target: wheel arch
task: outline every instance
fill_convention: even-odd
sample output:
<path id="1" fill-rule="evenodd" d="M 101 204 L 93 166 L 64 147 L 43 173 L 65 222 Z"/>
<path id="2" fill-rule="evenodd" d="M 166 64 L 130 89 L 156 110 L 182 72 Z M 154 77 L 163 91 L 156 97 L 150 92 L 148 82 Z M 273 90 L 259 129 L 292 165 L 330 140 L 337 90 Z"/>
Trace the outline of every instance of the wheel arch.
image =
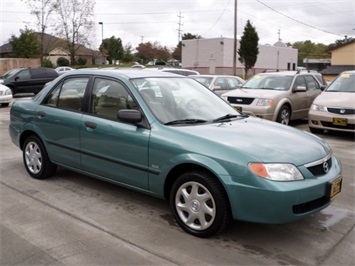
<path id="1" fill-rule="evenodd" d="M 45 148 L 45 146 L 41 138 L 38 134 L 31 130 L 27 130 L 23 132 L 20 137 L 19 142 L 19 146 L 21 150 L 23 150 L 24 144 L 27 138 L 31 136 L 35 136 L 41 141 L 44 146 Z"/>
<path id="2" fill-rule="evenodd" d="M 283 106 L 287 106 L 289 108 L 290 112 L 290 121 L 292 118 L 293 110 L 292 105 L 289 99 L 284 99 L 280 101 L 275 109 L 274 118 L 273 116 L 273 121 L 276 121 L 278 117 L 280 111 Z"/>
<path id="3" fill-rule="evenodd" d="M 209 168 L 199 164 L 193 163 L 183 163 L 178 165 L 171 169 L 167 176 L 165 180 L 164 187 L 164 198 L 169 201 L 171 189 L 174 183 L 174 182 L 181 174 L 192 171 L 199 171 L 208 173 L 212 175 L 221 186 L 228 201 L 229 206 L 228 207 L 231 213 L 231 207 L 230 198 L 224 185 L 219 176 Z"/>

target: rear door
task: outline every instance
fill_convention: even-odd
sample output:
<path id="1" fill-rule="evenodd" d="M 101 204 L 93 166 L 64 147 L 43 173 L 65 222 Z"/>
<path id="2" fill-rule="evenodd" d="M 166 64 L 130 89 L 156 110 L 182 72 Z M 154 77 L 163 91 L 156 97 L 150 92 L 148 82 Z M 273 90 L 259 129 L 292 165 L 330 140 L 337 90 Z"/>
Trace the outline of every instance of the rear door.
<path id="1" fill-rule="evenodd" d="M 80 169 L 80 124 L 82 116 L 82 111 L 83 97 L 90 77 L 82 76 L 78 76 L 65 79 L 55 87 L 49 95 L 37 109 L 37 115 L 35 118 L 36 124 L 38 127 L 38 131 L 41 132 L 42 138 L 45 142 L 48 154 L 51 160 L 55 163 L 67 166 L 71 168 Z"/>
<path id="2" fill-rule="evenodd" d="M 134 101 L 124 84 L 117 80 L 99 77 L 94 80 L 89 113 L 83 115 L 80 127 L 80 132 L 81 140 L 80 144 L 82 151 L 81 163 L 83 170 L 87 171 L 103 179 L 108 179 L 141 189 L 148 189 L 148 144 L 151 130 L 134 125 L 121 122 L 117 119 L 117 114 L 120 109 L 138 109 L 137 105 Z"/>
<path id="3" fill-rule="evenodd" d="M 307 87 L 308 99 L 308 105 L 307 103 L 308 110 L 312 104 L 314 100 L 321 92 L 321 88 L 319 83 L 316 79 L 316 78 L 311 75 L 306 75 L 305 78 Z"/>

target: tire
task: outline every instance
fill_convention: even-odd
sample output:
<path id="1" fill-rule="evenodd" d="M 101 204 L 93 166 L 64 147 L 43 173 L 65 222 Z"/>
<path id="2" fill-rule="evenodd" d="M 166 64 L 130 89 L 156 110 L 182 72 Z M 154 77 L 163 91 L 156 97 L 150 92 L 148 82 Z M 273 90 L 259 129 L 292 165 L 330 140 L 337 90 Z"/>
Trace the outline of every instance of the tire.
<path id="1" fill-rule="evenodd" d="M 291 113 L 290 115 L 290 110 L 288 106 L 284 105 L 280 110 L 276 121 L 279 123 L 286 125 L 288 125 L 290 121 Z"/>
<path id="2" fill-rule="evenodd" d="M 44 146 L 37 136 L 31 136 L 26 139 L 24 144 L 23 151 L 23 161 L 26 169 L 30 176 L 36 179 L 45 179 L 51 176 L 55 173 L 57 166 L 50 161 Z"/>
<path id="3" fill-rule="evenodd" d="M 322 129 L 310 127 L 309 128 L 311 132 L 311 133 L 316 134 L 320 134 L 324 133 L 324 130 Z"/>
<path id="4" fill-rule="evenodd" d="M 192 172 L 187 172 L 178 177 L 172 187 L 170 195 L 170 204 L 173 215 L 176 221 L 183 230 L 192 235 L 204 238 L 212 236 L 219 233 L 226 228 L 231 218 L 231 213 L 228 200 L 225 192 L 222 186 L 214 176 L 207 172 L 201 171 L 190 171 Z"/>

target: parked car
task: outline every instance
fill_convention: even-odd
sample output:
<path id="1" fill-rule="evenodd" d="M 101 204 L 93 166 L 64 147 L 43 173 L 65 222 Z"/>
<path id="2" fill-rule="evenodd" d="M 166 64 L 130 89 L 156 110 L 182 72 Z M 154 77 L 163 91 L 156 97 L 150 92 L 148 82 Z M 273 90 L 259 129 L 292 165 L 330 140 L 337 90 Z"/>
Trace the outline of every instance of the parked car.
<path id="1" fill-rule="evenodd" d="M 189 78 L 159 71 L 127 70 L 74 71 L 53 81 L 34 97 L 16 100 L 11 106 L 9 132 L 12 142 L 22 150 L 24 165 L 29 175 L 37 179 L 48 178 L 54 174 L 58 165 L 90 176 L 161 198 L 169 200 L 173 216 L 182 229 L 195 236 L 209 237 L 226 228 L 231 217 L 235 219 L 263 223 L 285 223 L 295 221 L 313 214 L 330 205 L 334 197 L 341 191 L 342 175 L 341 165 L 326 142 L 309 133 L 268 121 L 239 113 L 221 98 L 201 84 Z"/>
<path id="2" fill-rule="evenodd" d="M 176 68 L 161 68 L 153 69 L 155 68 L 150 68 L 150 70 L 159 70 L 159 71 L 172 73 L 185 76 L 195 75 L 199 75 L 200 73 L 197 71 L 188 69 Z"/>
<path id="3" fill-rule="evenodd" d="M 326 86 L 322 84 L 313 72 L 303 71 L 284 71 L 282 72 L 273 72 L 261 73 L 254 76 L 245 83 L 238 89 L 222 94 L 222 97 L 234 107 L 240 111 L 251 114 L 255 116 L 269 120 L 276 121 L 282 124 L 288 125 L 291 120 L 307 118 L 309 109 L 313 101 L 321 92 Z"/>
<path id="4" fill-rule="evenodd" d="M 11 90 L 7 87 L 7 86 L 0 84 L 0 105 L 3 106 L 7 106 L 12 102 L 13 98 Z"/>
<path id="5" fill-rule="evenodd" d="M 11 89 L 13 95 L 20 93 L 38 93 L 44 86 L 47 82 L 48 83 L 60 75 L 53 69 L 49 68 L 19 68 L 8 71 L 4 75 L 0 77 L 0 84 L 5 85 Z"/>
<path id="6" fill-rule="evenodd" d="M 213 91 L 218 95 L 222 95 L 222 94 L 234 89 L 236 89 L 240 86 L 245 83 L 245 80 L 237 76 L 219 75 L 190 75 L 189 77 L 194 79 L 204 85 L 208 88 Z"/>
<path id="7" fill-rule="evenodd" d="M 68 72 L 71 71 L 75 70 L 76 69 L 66 66 L 63 66 L 55 68 L 55 71 L 60 75 Z"/>
<path id="8" fill-rule="evenodd" d="M 350 132 L 355 133 L 355 71 L 345 71 L 338 76 L 325 91 L 322 92 L 314 101 L 310 109 L 308 116 L 308 122 L 311 133 L 322 133 L 326 130 Z"/>

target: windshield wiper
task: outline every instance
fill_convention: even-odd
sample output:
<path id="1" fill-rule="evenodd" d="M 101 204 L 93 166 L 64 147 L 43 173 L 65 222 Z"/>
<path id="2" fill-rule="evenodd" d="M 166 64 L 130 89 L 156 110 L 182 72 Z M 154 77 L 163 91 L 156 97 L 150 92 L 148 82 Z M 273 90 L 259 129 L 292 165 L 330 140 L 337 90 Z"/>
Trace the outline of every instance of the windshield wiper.
<path id="1" fill-rule="evenodd" d="M 181 119 L 179 120 L 175 120 L 165 123 L 165 125 L 169 125 L 186 124 L 193 124 L 204 123 L 208 122 L 208 121 L 200 119 Z"/>
<path id="2" fill-rule="evenodd" d="M 227 114 L 225 115 L 213 120 L 213 122 L 218 122 L 229 121 L 232 119 L 230 118 L 235 118 L 241 115 L 231 114 Z"/>

